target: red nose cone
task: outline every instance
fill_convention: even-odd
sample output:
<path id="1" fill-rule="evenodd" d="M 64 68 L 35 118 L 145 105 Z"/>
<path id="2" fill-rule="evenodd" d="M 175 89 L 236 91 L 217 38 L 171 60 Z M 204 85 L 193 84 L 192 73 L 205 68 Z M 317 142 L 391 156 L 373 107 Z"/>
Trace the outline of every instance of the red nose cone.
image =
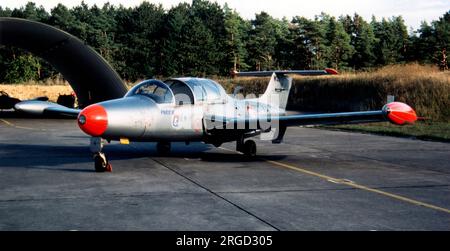
<path id="1" fill-rule="evenodd" d="M 102 106 L 95 104 L 89 106 L 82 110 L 78 117 L 78 124 L 82 131 L 89 135 L 97 137 L 102 135 L 106 131 L 108 122 L 107 119 L 107 115 L 106 111 Z"/>
<path id="2" fill-rule="evenodd" d="M 325 70 L 328 74 L 333 75 L 338 75 L 338 71 L 334 69 L 330 68 L 326 68 Z"/>
<path id="3" fill-rule="evenodd" d="M 417 119 L 417 116 L 415 111 L 409 106 L 403 103 L 399 102 L 393 102 L 386 104 L 385 108 L 388 113 L 387 115 L 389 120 L 393 123 L 399 125 L 410 124 L 414 123 Z"/>

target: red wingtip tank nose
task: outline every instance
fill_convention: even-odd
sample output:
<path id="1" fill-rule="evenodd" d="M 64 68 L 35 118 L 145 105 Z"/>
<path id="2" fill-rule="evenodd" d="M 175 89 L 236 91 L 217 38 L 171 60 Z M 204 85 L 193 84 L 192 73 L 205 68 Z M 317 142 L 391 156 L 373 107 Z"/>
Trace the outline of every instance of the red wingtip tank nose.
<path id="1" fill-rule="evenodd" d="M 333 75 L 338 75 L 339 74 L 337 70 L 330 68 L 326 68 L 325 70 L 328 74 Z"/>
<path id="2" fill-rule="evenodd" d="M 105 108 L 100 105 L 94 104 L 87 107 L 81 111 L 78 117 L 78 124 L 82 131 L 89 135 L 96 137 L 100 136 L 106 131 L 108 124 L 107 118 L 107 114 Z"/>
<path id="3" fill-rule="evenodd" d="M 392 102 L 387 104 L 383 107 L 383 111 L 387 112 L 387 117 L 389 120 L 391 122 L 398 125 L 411 124 L 412 124 L 417 120 L 417 116 L 415 111 L 409 106 L 406 104 L 399 102 Z"/>

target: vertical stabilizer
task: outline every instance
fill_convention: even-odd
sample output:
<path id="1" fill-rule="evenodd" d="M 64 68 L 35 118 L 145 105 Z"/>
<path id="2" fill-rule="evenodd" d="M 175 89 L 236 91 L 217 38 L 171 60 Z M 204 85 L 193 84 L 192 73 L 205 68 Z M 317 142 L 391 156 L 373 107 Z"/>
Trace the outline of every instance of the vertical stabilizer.
<path id="1" fill-rule="evenodd" d="M 270 80 L 266 90 L 262 96 L 259 99 L 260 102 L 272 105 L 272 106 L 276 106 L 282 109 L 286 108 L 289 95 L 290 89 L 292 85 L 292 78 L 286 75 L 273 73 Z"/>

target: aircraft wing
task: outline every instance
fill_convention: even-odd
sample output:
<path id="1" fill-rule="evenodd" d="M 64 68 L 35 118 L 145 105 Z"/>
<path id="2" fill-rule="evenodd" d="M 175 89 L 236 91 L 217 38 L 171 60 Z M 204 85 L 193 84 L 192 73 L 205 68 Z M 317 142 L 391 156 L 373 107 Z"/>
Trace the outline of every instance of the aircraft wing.
<path id="1" fill-rule="evenodd" d="M 14 107 L 15 110 L 21 112 L 28 114 L 35 115 L 44 115 L 63 116 L 71 118 L 77 118 L 77 117 L 81 110 L 77 109 L 70 108 L 54 103 L 45 101 L 33 100 L 27 100 L 29 101 L 24 101 L 17 103 Z"/>
<path id="2" fill-rule="evenodd" d="M 354 124 L 358 123 L 379 122 L 388 121 L 394 124 L 400 125 L 409 124 L 413 124 L 417 119 L 416 113 L 409 105 L 399 102 L 392 102 L 385 105 L 381 110 L 373 111 L 350 112 L 317 114 L 303 115 L 296 115 L 282 116 L 279 120 L 288 126 L 293 125 L 306 125 L 329 124 L 337 124 L 350 123 Z"/>
<path id="3" fill-rule="evenodd" d="M 332 124 L 355 123 L 363 123 L 374 122 L 387 121 L 386 113 L 381 110 L 377 111 L 357 112 L 330 113 L 320 114 L 304 114 L 294 115 L 280 116 L 278 119 L 279 122 L 287 126 L 310 125 L 328 125 Z"/>
<path id="4" fill-rule="evenodd" d="M 381 110 L 373 111 L 350 112 L 334 113 L 310 114 L 289 115 L 273 117 L 268 117 L 264 115 L 257 118 L 227 118 L 212 116 L 206 119 L 209 124 L 207 128 L 210 129 L 215 127 L 216 129 L 231 128 L 254 129 L 263 130 L 272 125 L 276 125 L 277 124 L 284 127 L 288 126 L 311 125 L 352 124 L 360 123 L 377 122 L 389 121 L 397 125 L 412 124 L 417 120 L 417 116 L 414 110 L 406 104 L 399 102 L 393 102 L 385 105 Z"/>

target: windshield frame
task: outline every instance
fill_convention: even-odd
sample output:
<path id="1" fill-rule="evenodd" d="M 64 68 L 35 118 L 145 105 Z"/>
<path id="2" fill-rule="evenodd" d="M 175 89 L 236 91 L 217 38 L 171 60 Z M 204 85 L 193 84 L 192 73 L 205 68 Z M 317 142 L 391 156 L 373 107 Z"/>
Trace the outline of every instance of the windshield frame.
<path id="1" fill-rule="evenodd" d="M 140 95 L 151 99 L 156 103 L 159 104 L 174 104 L 175 100 L 173 92 L 169 86 L 163 82 L 159 80 L 153 79 L 148 79 L 150 80 L 145 80 L 139 83 L 134 86 L 128 91 L 124 97 L 128 97 Z M 136 93 L 140 88 L 145 85 L 149 85 L 149 84 L 158 86 L 157 87 L 157 88 L 161 88 L 166 90 L 170 93 L 166 92 L 163 97 L 155 94 L 152 95 L 159 97 L 160 98 L 156 99 L 152 96 L 146 94 Z M 170 98 L 169 99 L 165 98 L 168 94 L 169 94 Z"/>

